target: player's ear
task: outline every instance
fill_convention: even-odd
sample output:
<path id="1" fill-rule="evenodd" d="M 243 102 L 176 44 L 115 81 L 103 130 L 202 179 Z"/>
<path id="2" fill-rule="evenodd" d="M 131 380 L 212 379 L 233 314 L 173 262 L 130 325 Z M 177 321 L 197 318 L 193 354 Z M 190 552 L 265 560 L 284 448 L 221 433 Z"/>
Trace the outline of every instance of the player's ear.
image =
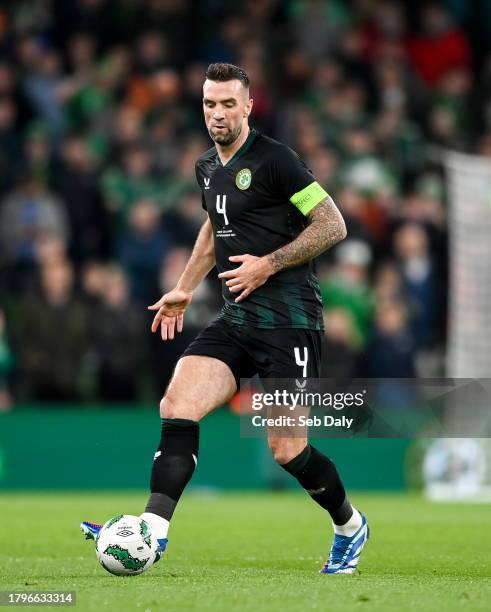
<path id="1" fill-rule="evenodd" d="M 251 113 L 253 105 L 253 98 L 249 99 L 246 105 L 244 112 L 244 116 L 245 118 L 248 117 Z"/>

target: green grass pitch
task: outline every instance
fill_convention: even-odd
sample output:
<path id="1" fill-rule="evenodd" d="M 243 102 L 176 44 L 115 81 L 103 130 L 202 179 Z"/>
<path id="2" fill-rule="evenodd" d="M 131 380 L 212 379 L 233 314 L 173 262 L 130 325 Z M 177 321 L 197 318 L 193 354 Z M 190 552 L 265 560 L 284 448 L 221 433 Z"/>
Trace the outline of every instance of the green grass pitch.
<path id="1" fill-rule="evenodd" d="M 76 610 L 204 611 L 300 611 L 306 610 L 402 612 L 490 610 L 491 597 L 491 511 L 489 506 L 473 504 L 432 504 L 415 497 L 400 495 L 354 495 L 353 500 L 368 516 L 372 533 L 362 557 L 361 572 L 354 576 L 327 576 L 317 574 L 331 543 L 331 530 L 325 514 L 303 494 L 261 494 L 185 495 L 174 517 L 168 550 L 162 561 L 145 574 L 136 577 L 120 578 L 109 575 L 97 563 L 91 542 L 84 541 L 77 528 L 81 519 L 105 520 L 118 513 L 139 514 L 146 497 L 145 493 L 3 493 L 0 497 L 0 590 L 73 590 L 77 592 Z"/>

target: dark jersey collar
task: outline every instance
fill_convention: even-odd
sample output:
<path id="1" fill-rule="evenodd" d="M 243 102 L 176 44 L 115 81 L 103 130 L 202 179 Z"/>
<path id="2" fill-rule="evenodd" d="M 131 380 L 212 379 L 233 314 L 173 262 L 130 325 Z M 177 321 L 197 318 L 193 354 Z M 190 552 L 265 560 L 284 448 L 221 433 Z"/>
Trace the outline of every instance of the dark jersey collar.
<path id="1" fill-rule="evenodd" d="M 249 134 L 246 140 L 240 148 L 236 152 L 233 156 L 226 164 L 222 164 L 217 150 L 217 159 L 220 165 L 221 165 L 225 168 L 232 166 L 233 164 L 249 150 L 258 134 L 254 128 L 250 128 Z"/>

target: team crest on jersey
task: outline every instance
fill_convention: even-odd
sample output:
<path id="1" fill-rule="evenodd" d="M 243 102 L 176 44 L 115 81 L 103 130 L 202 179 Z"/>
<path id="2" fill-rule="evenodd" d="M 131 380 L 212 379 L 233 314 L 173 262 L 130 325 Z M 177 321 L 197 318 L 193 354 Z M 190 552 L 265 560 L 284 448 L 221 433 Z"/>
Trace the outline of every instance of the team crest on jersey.
<path id="1" fill-rule="evenodd" d="M 252 178 L 252 174 L 250 169 L 244 168 L 237 173 L 236 178 L 236 185 L 239 189 L 244 190 L 248 189 L 251 183 Z"/>

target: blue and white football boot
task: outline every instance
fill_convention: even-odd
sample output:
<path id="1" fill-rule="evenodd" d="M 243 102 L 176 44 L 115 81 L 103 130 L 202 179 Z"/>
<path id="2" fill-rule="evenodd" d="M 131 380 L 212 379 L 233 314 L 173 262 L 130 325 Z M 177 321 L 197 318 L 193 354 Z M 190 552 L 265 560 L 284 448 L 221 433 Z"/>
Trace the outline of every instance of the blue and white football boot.
<path id="1" fill-rule="evenodd" d="M 95 540 L 102 527 L 102 524 L 98 524 L 86 521 L 85 521 L 80 524 L 80 528 L 82 532 L 85 536 L 85 539 L 91 539 Z"/>
<path id="2" fill-rule="evenodd" d="M 86 539 L 90 539 L 95 540 L 101 529 L 103 525 L 86 521 L 84 521 L 80 524 L 80 528 Z M 155 561 L 156 563 L 160 559 L 164 552 L 168 543 L 167 537 L 162 539 L 158 539 L 159 546 L 156 553 L 156 557 Z"/>
<path id="3" fill-rule="evenodd" d="M 369 527 L 366 519 L 364 515 L 360 513 L 362 518 L 362 525 L 355 534 L 351 537 L 335 534 L 333 544 L 328 559 L 320 572 L 326 574 L 354 574 L 357 568 L 362 550 L 369 537 Z"/>

